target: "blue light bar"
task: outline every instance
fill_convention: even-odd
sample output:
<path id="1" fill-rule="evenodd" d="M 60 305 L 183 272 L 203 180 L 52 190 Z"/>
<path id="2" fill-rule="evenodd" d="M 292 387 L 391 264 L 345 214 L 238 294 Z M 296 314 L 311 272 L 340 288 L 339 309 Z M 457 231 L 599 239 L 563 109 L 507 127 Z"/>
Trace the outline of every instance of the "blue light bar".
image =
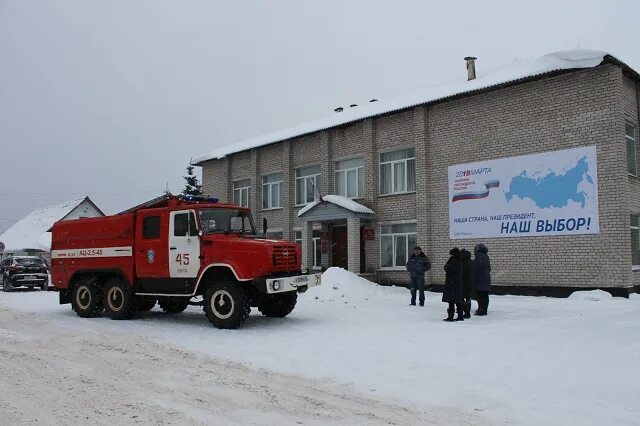
<path id="1" fill-rule="evenodd" d="M 219 199 L 215 197 L 196 196 L 192 195 L 186 195 L 181 198 L 186 201 L 198 201 L 205 202 L 218 203 Z"/>

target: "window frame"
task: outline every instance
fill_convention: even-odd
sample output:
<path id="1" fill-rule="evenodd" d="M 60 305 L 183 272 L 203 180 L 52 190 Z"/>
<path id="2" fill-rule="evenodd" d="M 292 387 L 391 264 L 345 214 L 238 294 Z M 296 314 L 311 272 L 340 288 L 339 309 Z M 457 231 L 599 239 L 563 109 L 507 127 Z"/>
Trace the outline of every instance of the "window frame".
<path id="1" fill-rule="evenodd" d="M 631 122 L 625 119 L 625 137 L 627 156 L 627 173 L 631 176 L 638 177 L 638 172 L 637 149 L 637 127 Z M 629 170 L 630 166 L 629 162 L 629 145 L 631 141 L 633 148 L 633 165 L 634 173 Z M 631 127 L 633 131 L 633 135 L 631 137 L 627 132 L 627 126 Z"/>
<path id="2" fill-rule="evenodd" d="M 250 200 L 251 179 L 239 179 L 233 181 L 233 204 L 243 207 L 249 208 Z M 242 204 L 243 193 L 246 191 L 246 201 L 247 201 L 246 205 Z M 235 187 L 237 186 L 235 185 L 247 181 L 249 185 Z M 238 194 L 240 203 L 236 202 L 236 191 Z"/>
<path id="3" fill-rule="evenodd" d="M 283 182 L 282 173 L 273 173 L 262 176 L 262 210 L 274 210 L 283 208 L 282 203 L 282 184 Z M 278 191 L 279 195 L 278 200 L 278 205 L 276 206 L 273 205 L 273 187 L 277 185 L 278 187 Z M 279 180 L 272 182 L 265 182 L 266 177 L 267 178 L 271 176 L 279 176 Z M 265 198 L 265 186 L 267 190 L 267 196 L 266 201 Z M 267 201 L 266 205 L 266 207 L 264 202 Z"/>
<path id="4" fill-rule="evenodd" d="M 142 240 L 156 240 L 161 238 L 161 222 L 162 220 L 160 215 L 151 215 L 143 217 L 142 222 L 143 220 L 142 227 Z M 157 235 L 148 236 L 147 232 L 148 228 L 147 227 L 147 221 L 151 219 L 157 219 Z"/>
<path id="5" fill-rule="evenodd" d="M 416 169 L 415 147 L 409 147 L 407 148 L 398 149 L 391 151 L 387 151 L 379 153 L 379 196 L 388 196 L 393 195 L 415 193 L 416 179 L 415 173 Z M 404 191 L 394 191 L 395 185 L 395 168 L 399 163 L 404 163 Z M 405 151 L 407 150 L 413 150 L 413 156 L 402 159 L 386 161 L 382 161 L 382 155 L 401 151 Z M 383 192 L 383 180 L 382 167 L 388 164 L 392 165 L 390 173 L 391 182 L 390 184 L 391 192 Z M 408 189 L 408 182 L 409 184 L 408 173 L 409 168 L 408 165 L 408 161 L 413 161 L 414 167 L 414 189 L 410 191 Z"/>
<path id="6" fill-rule="evenodd" d="M 314 263 L 312 267 L 313 270 L 322 270 L 322 263 L 321 240 L 321 231 L 317 230 L 313 230 L 313 234 L 318 234 L 318 236 L 312 236 L 313 246 L 313 255 Z M 294 243 L 302 245 L 302 231 L 300 230 L 294 229 Z M 298 235 L 300 236 L 298 239 Z"/>
<path id="7" fill-rule="evenodd" d="M 321 175 L 321 171 L 316 174 L 311 174 L 302 176 L 298 176 L 299 170 L 315 167 L 321 168 L 319 164 L 309 165 L 310 166 L 299 167 L 295 169 L 295 207 L 300 207 L 319 200 L 319 191 L 318 186 Z M 303 181 L 304 186 L 306 195 L 307 180 L 313 180 L 314 193 L 313 194 L 313 200 L 310 201 L 306 200 L 302 203 L 299 203 L 298 197 L 298 193 L 299 181 Z"/>
<path id="8" fill-rule="evenodd" d="M 336 194 L 352 199 L 360 199 L 364 197 L 364 175 L 362 177 L 363 186 L 361 194 L 360 187 L 360 182 L 361 174 L 364 174 L 364 162 L 364 158 L 358 156 L 357 158 L 335 161 L 334 166 L 335 167 L 334 174 L 334 187 Z M 349 171 L 356 171 L 356 189 L 357 193 L 355 197 L 348 197 L 348 180 L 347 176 Z M 361 166 L 338 169 L 338 164 L 347 161 L 352 161 L 355 160 L 361 160 L 362 164 Z M 344 173 L 344 194 L 341 194 L 340 190 L 338 187 L 338 180 L 337 175 L 340 173 Z"/>
<path id="9" fill-rule="evenodd" d="M 406 260 L 404 265 L 397 265 L 397 259 L 396 255 L 397 241 L 398 237 L 404 236 L 406 239 L 406 248 L 405 257 L 407 261 L 412 251 L 409 242 L 409 236 L 414 235 L 417 243 L 417 221 L 401 221 L 403 222 L 383 223 L 379 224 L 379 233 L 380 237 L 379 250 L 379 264 L 380 270 L 395 271 L 402 271 L 406 270 Z M 391 237 L 392 242 L 393 266 L 383 266 L 383 260 L 382 239 L 386 237 Z M 382 228 L 388 226 L 392 226 L 395 225 L 414 225 L 416 228 L 415 232 L 399 232 L 383 233 Z"/>
<path id="10" fill-rule="evenodd" d="M 638 251 L 640 252 L 640 214 L 630 213 L 630 230 L 632 262 L 632 269 L 636 270 L 640 270 L 640 253 L 638 253 L 638 263 L 634 263 L 633 242 L 633 234 L 635 230 L 637 233 L 637 242 L 639 249 Z"/>

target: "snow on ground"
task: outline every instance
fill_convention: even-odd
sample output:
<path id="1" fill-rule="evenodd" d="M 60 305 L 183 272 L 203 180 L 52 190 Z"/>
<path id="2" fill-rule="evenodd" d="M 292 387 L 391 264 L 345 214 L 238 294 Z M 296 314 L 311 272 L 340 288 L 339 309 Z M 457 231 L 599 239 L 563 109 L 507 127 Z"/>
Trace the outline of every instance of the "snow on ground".
<path id="1" fill-rule="evenodd" d="M 125 322 L 105 318 L 83 319 L 76 317 L 68 305 L 58 306 L 56 294 L 43 292 L 0 294 L 0 306 L 46 319 L 50 327 L 62 326 L 74 333 L 102 333 L 143 336 L 160 344 L 177 346 L 181 350 L 218 359 L 237 361 L 259 371 L 271 371 L 339 383 L 346 392 L 360 392 L 372 398 L 420 409 L 455 409 L 500 424 L 550 425 L 555 424 L 636 424 L 640 414 L 637 398 L 640 391 L 640 296 L 634 295 L 629 299 L 613 298 L 603 292 L 580 292 L 567 299 L 541 298 L 514 296 L 492 296 L 489 315 L 455 323 L 444 323 L 445 305 L 440 302 L 440 294 L 428 293 L 425 308 L 408 306 L 409 296 L 407 289 L 376 286 L 343 270 L 331 268 L 323 276 L 323 285 L 300 296 L 296 310 L 285 319 L 267 319 L 254 312 L 241 330 L 217 330 L 210 326 L 199 307 L 190 307 L 184 314 L 168 315 L 156 309 Z"/>

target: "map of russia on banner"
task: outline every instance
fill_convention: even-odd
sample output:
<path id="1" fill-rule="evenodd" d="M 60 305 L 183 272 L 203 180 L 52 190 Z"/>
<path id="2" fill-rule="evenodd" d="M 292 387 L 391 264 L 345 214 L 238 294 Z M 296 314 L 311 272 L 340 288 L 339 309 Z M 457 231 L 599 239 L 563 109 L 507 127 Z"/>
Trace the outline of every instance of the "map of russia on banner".
<path id="1" fill-rule="evenodd" d="M 557 235 L 598 234 L 599 229 L 597 162 L 596 146 L 590 146 L 572 149 L 451 166 L 448 169 L 449 196 L 450 239 L 542 236 Z"/>

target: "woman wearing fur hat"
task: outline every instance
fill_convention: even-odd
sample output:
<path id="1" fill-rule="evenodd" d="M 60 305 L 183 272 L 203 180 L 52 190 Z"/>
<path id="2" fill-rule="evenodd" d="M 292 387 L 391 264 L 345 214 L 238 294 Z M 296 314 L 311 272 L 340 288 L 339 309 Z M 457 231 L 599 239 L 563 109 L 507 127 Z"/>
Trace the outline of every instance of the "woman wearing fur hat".
<path id="1" fill-rule="evenodd" d="M 457 317 L 455 321 L 463 321 L 464 309 L 463 310 L 462 296 L 463 284 L 462 280 L 463 268 L 463 263 L 461 257 L 461 251 L 456 247 L 450 251 L 450 257 L 444 267 L 446 273 L 446 277 L 442 301 L 448 303 L 447 317 L 443 321 L 454 321 L 454 317 L 455 310 L 457 307 Z"/>
<path id="2" fill-rule="evenodd" d="M 474 250 L 475 254 L 474 267 L 475 271 L 474 278 L 474 282 L 477 296 L 478 308 L 475 314 L 480 316 L 487 315 L 487 313 L 489 302 L 489 296 L 491 289 L 491 265 L 487 247 L 483 244 L 477 244 Z"/>

